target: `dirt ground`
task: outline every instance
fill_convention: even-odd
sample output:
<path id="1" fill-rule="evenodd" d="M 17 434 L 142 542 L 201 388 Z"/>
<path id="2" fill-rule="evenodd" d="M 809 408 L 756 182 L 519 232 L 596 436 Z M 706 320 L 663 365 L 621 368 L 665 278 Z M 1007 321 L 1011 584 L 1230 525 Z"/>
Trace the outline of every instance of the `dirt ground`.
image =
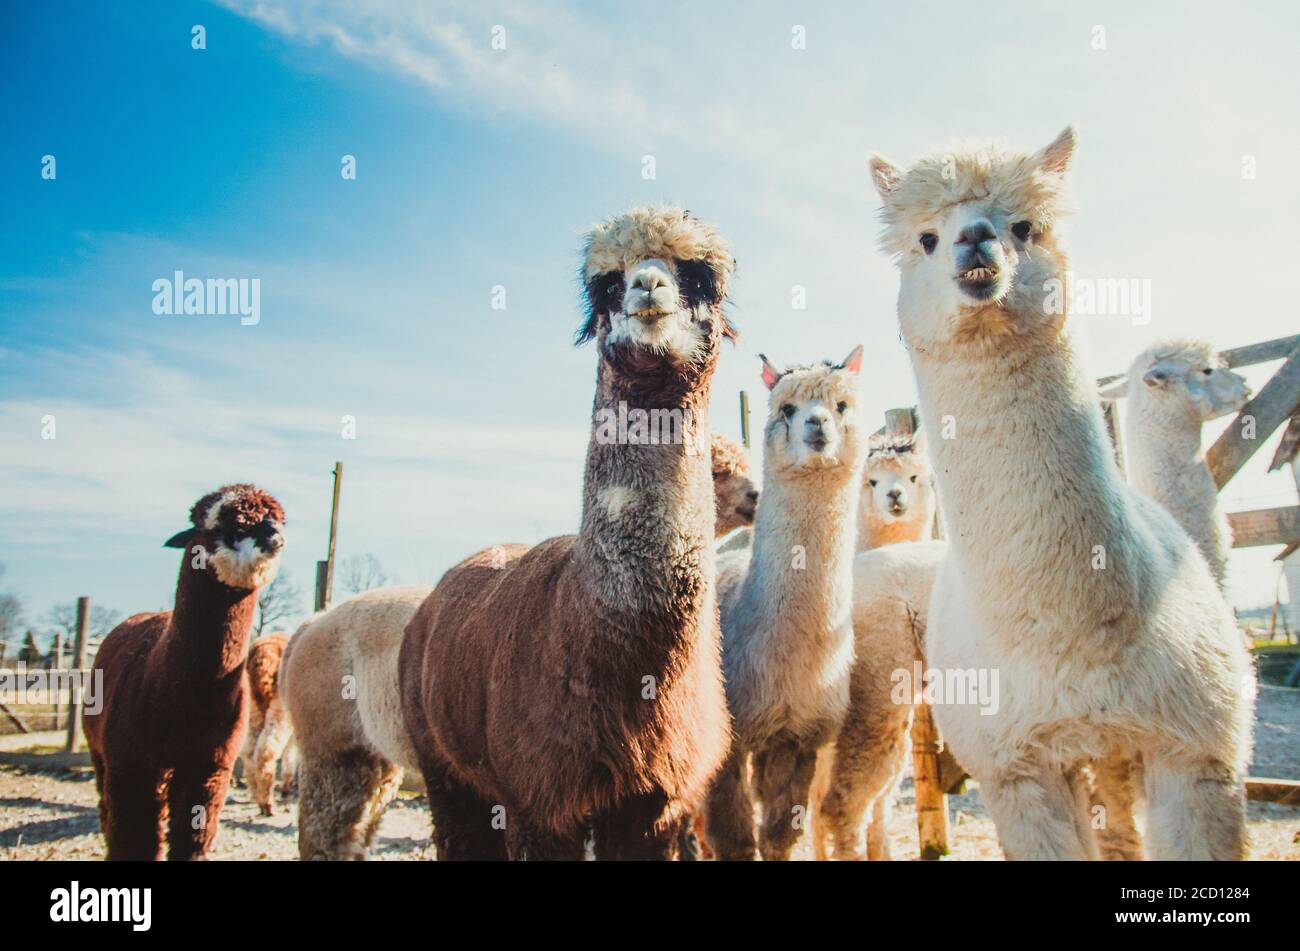
<path id="1" fill-rule="evenodd" d="M 88 767 L 60 768 L 41 762 L 51 757 L 0 754 L 0 860 L 102 859 L 103 845 L 99 834 L 93 778 Z M 216 860 L 296 860 L 296 806 L 288 802 L 271 818 L 262 818 L 242 787 L 231 790 L 211 857 Z M 1259 703 L 1253 776 L 1300 780 L 1300 691 L 1264 686 Z M 416 860 L 432 858 L 428 812 L 422 797 L 405 794 L 391 805 L 383 820 L 371 857 L 378 860 Z M 1248 815 L 1254 860 L 1300 859 L 1300 808 L 1250 802 Z M 950 799 L 952 859 L 1001 859 L 993 827 L 980 803 L 978 789 Z M 918 858 L 911 782 L 908 778 L 900 792 L 890 832 L 895 859 Z M 795 852 L 796 859 L 812 859 L 807 836 Z"/>

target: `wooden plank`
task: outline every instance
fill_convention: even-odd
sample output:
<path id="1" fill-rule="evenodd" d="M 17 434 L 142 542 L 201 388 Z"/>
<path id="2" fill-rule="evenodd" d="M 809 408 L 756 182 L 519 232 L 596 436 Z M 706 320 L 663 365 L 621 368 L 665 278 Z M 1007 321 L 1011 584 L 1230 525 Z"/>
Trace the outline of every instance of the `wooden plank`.
<path id="1" fill-rule="evenodd" d="M 1287 357 L 1300 345 L 1300 334 L 1222 351 L 1220 355 L 1229 368 L 1244 367 Z"/>
<path id="2" fill-rule="evenodd" d="M 1279 443 L 1269 467 L 1269 472 L 1279 469 L 1294 458 L 1300 446 L 1300 413 L 1291 417 L 1287 429 Z"/>
<path id="3" fill-rule="evenodd" d="M 30 734 L 32 731 L 24 721 L 7 705 L 0 701 L 0 712 L 4 713 L 18 728 L 23 734 Z"/>
<path id="4" fill-rule="evenodd" d="M 1289 545 L 1300 541 L 1300 505 L 1227 514 L 1227 518 L 1233 534 L 1233 548 L 1241 548 L 1274 545 Z"/>
<path id="5" fill-rule="evenodd" d="M 1300 408 L 1300 346 L 1292 351 L 1284 364 L 1252 400 L 1247 403 L 1233 422 L 1223 433 L 1206 454 L 1206 462 L 1218 488 L 1222 489 L 1258 449 L 1273 431 Z"/>
<path id="6" fill-rule="evenodd" d="M 1246 782 L 1246 798 L 1251 801 L 1269 802 L 1283 805 L 1300 806 L 1300 781 L 1292 780 L 1248 778 Z"/>
<path id="7" fill-rule="evenodd" d="M 911 732 L 914 774 L 915 800 L 918 827 L 920 859 L 935 860 L 949 853 L 947 803 L 939 778 L 939 755 L 942 745 L 928 704 L 918 703 L 915 708 Z"/>

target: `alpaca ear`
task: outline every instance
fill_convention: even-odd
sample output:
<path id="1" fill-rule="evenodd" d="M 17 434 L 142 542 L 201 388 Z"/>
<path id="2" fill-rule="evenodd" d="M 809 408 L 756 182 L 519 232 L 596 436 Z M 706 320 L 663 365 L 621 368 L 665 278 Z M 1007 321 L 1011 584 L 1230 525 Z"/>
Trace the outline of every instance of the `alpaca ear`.
<path id="1" fill-rule="evenodd" d="M 1108 400 L 1112 400 L 1120 398 L 1126 395 L 1128 387 L 1128 380 L 1127 376 L 1122 376 L 1117 380 L 1113 381 L 1105 386 L 1099 389 L 1098 394 L 1101 399 Z"/>
<path id="2" fill-rule="evenodd" d="M 198 529 L 192 527 L 179 532 L 174 535 L 164 543 L 164 547 L 184 549 L 188 547 L 192 541 L 197 540 L 200 536 Z"/>
<path id="3" fill-rule="evenodd" d="M 845 369 L 856 374 L 860 372 L 864 347 L 860 343 L 845 359 L 840 366 L 841 369 Z"/>
<path id="4" fill-rule="evenodd" d="M 772 390 L 778 381 L 781 375 L 780 371 L 773 366 L 763 354 L 759 354 L 762 365 L 761 373 L 763 382 L 769 390 Z"/>
<path id="5" fill-rule="evenodd" d="M 1052 143 L 1045 147 L 1038 155 L 1039 164 L 1047 171 L 1060 174 L 1067 171 L 1077 144 L 1077 132 L 1072 124 L 1065 128 Z"/>
<path id="6" fill-rule="evenodd" d="M 903 170 L 878 153 L 872 153 L 869 158 L 869 166 L 873 183 L 878 193 L 882 199 L 887 200 L 900 183 L 904 174 Z"/>

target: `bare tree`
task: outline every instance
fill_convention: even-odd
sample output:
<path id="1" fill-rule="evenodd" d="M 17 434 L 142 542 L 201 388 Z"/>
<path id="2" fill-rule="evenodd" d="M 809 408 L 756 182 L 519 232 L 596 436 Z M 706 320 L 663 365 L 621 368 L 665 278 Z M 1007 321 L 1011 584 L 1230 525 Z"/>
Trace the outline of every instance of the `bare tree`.
<path id="1" fill-rule="evenodd" d="M 10 591 L 0 592 L 0 642 L 10 643 L 18 638 L 23 619 L 23 608 L 18 595 Z M 0 581 L 5 573 L 5 566 L 0 563 Z"/>
<path id="2" fill-rule="evenodd" d="M 302 600 L 302 593 L 299 587 L 293 583 L 287 570 L 281 568 L 274 580 L 259 590 L 258 597 L 258 619 L 254 629 L 259 637 L 264 630 L 282 620 L 295 617 L 299 614 Z"/>
<path id="3" fill-rule="evenodd" d="M 340 567 L 340 583 L 343 589 L 349 593 L 354 594 L 384 586 L 391 580 L 377 557 L 372 552 L 361 555 L 351 556 L 343 560 Z"/>
<path id="4" fill-rule="evenodd" d="M 62 633 L 64 654 L 70 657 L 74 649 L 77 613 L 76 602 L 56 604 L 47 611 L 45 623 L 53 632 Z M 118 610 L 109 607 L 92 604 L 88 625 L 87 635 L 89 640 L 95 640 L 101 638 L 112 630 L 123 617 Z"/>

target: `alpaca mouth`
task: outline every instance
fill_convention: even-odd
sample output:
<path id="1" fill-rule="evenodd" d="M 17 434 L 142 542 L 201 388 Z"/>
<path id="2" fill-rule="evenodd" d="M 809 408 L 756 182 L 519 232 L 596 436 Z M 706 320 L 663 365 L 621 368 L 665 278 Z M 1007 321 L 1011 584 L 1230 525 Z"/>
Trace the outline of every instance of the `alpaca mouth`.
<path id="1" fill-rule="evenodd" d="M 824 436 L 818 436 L 805 438 L 805 444 L 815 452 L 819 453 L 823 452 L 829 443 L 829 440 Z"/>
<path id="2" fill-rule="evenodd" d="M 979 298 L 986 298 L 992 295 L 997 286 L 1000 274 L 997 268 L 980 266 L 967 269 L 958 275 L 958 282 L 962 290 L 969 295 Z"/>
<path id="3" fill-rule="evenodd" d="M 753 507 L 736 507 L 735 512 L 748 521 L 752 522 L 756 513 L 756 509 Z"/>
<path id="4" fill-rule="evenodd" d="M 899 516 L 906 514 L 908 506 L 900 504 L 893 504 L 888 509 L 890 515 Z"/>

